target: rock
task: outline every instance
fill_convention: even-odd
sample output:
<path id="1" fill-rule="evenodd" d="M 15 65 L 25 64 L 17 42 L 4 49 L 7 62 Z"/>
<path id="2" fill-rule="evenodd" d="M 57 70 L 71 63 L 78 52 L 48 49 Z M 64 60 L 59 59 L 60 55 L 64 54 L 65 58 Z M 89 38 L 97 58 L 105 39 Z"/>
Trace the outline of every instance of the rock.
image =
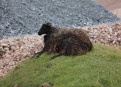
<path id="1" fill-rule="evenodd" d="M 16 84 L 12 87 L 21 87 L 17 84 Z"/>
<path id="2" fill-rule="evenodd" d="M 43 87 L 52 87 L 54 85 L 51 83 L 44 83 L 40 86 Z"/>

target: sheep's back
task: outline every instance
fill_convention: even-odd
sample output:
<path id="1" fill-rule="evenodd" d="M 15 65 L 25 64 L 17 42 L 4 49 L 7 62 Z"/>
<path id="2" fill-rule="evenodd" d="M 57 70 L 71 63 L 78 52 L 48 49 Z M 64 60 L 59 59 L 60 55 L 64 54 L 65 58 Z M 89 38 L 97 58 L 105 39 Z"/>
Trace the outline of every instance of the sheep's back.
<path id="1" fill-rule="evenodd" d="M 83 30 L 79 29 L 61 29 L 57 32 L 59 33 L 54 33 L 50 36 L 48 41 L 46 43 L 46 51 L 50 53 L 62 53 L 64 55 L 73 55 L 84 54 L 92 49 L 92 45 L 91 41 L 90 41 L 88 36 L 85 34 Z"/>

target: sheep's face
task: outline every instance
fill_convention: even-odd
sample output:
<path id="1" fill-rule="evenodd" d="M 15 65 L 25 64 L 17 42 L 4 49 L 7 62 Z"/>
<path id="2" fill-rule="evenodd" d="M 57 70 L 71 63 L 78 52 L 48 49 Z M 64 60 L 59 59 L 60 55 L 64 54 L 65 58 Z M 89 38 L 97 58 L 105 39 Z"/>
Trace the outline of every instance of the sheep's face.
<path id="1" fill-rule="evenodd" d="M 47 34 L 50 32 L 51 27 L 51 23 L 48 22 L 48 23 L 43 24 L 38 33 L 38 35 Z"/>

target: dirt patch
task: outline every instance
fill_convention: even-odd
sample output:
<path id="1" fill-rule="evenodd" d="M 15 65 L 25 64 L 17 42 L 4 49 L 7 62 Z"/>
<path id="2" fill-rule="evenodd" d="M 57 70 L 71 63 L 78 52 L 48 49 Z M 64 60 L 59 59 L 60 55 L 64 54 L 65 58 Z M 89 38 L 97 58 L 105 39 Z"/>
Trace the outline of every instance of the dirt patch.
<path id="1" fill-rule="evenodd" d="M 96 1 L 107 9 L 111 11 L 111 12 L 119 17 L 121 17 L 121 0 L 96 0 Z"/>

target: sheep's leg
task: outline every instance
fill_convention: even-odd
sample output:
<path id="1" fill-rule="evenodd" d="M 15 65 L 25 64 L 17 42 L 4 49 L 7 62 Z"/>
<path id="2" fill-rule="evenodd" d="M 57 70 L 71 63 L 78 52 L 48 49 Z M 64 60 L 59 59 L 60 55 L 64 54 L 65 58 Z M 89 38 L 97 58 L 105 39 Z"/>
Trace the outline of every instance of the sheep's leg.
<path id="1" fill-rule="evenodd" d="M 54 59 L 60 56 L 62 56 L 62 54 L 60 53 L 56 55 L 55 55 L 50 58 L 50 60 Z"/>
<path id="2" fill-rule="evenodd" d="M 35 53 L 33 57 L 37 58 L 44 53 L 44 50 L 41 51 L 36 53 Z"/>

